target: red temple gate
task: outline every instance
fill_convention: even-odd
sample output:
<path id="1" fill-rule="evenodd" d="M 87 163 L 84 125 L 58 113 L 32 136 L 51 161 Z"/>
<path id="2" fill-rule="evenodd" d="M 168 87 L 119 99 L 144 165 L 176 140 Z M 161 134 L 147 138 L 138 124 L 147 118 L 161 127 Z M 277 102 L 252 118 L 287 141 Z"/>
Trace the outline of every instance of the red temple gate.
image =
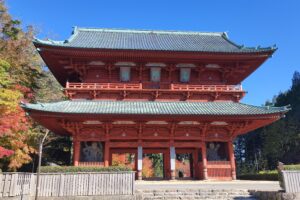
<path id="1" fill-rule="evenodd" d="M 163 167 L 162 174 L 165 179 L 185 178 L 204 179 L 236 179 L 234 152 L 232 143 L 237 136 L 271 123 L 281 118 L 289 109 L 285 107 L 260 107 L 239 103 L 246 93 L 239 84 L 275 52 L 276 48 L 251 48 L 239 46 L 230 41 L 225 33 L 178 32 L 166 31 L 140 31 L 76 28 L 71 38 L 64 42 L 35 40 L 34 44 L 50 70 L 65 89 L 65 93 L 69 100 L 54 103 L 32 104 L 24 104 L 23 107 L 33 119 L 57 134 L 68 135 L 73 138 L 74 166 L 95 166 L 124 165 L 136 170 L 138 179 L 149 176 L 142 170 L 153 165 L 155 155 Z"/>

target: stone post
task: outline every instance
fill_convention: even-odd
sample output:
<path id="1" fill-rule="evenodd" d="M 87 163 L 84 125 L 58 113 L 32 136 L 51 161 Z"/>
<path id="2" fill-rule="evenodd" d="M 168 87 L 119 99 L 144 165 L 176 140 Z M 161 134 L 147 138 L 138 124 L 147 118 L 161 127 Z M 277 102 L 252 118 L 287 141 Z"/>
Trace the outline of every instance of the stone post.
<path id="1" fill-rule="evenodd" d="M 176 147 L 172 146 L 170 148 L 170 168 L 171 176 L 171 180 L 175 180 L 175 171 L 176 155 L 175 148 Z"/>
<path id="2" fill-rule="evenodd" d="M 142 173 L 143 157 L 143 150 L 142 146 L 138 146 L 138 160 L 137 167 L 138 173 L 137 171 L 138 175 L 138 180 L 142 180 Z"/>

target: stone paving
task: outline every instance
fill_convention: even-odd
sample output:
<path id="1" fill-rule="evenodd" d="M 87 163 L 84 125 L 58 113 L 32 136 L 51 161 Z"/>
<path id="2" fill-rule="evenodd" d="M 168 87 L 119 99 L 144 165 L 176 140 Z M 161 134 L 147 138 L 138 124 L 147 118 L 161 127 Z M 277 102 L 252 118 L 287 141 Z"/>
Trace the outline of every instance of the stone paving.
<path id="1" fill-rule="evenodd" d="M 136 181 L 135 184 L 136 189 L 145 190 L 145 189 L 149 190 L 149 189 L 153 190 L 160 189 L 205 189 L 226 190 L 246 190 L 269 191 L 276 191 L 281 190 L 280 186 L 278 181 L 246 181 L 242 180 L 230 181 L 206 181 L 182 180 L 178 181 L 177 180 L 173 181 Z"/>
<path id="2" fill-rule="evenodd" d="M 141 196 L 139 199 L 138 191 L 136 194 L 136 200 L 140 199 L 142 200 L 157 200 L 162 199 L 167 200 L 180 200 L 178 199 L 185 200 L 183 199 L 192 200 L 196 199 L 199 200 L 216 200 L 214 199 L 223 200 L 257 200 L 254 195 L 252 195 L 246 190 L 223 190 L 201 189 L 168 189 L 166 190 L 144 190 L 141 192 Z"/>

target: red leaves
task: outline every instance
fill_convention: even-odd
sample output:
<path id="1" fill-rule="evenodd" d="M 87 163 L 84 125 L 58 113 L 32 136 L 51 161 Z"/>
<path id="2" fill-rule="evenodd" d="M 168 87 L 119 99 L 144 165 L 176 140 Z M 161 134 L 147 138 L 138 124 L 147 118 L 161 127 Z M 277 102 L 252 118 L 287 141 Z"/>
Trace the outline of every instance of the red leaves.
<path id="1" fill-rule="evenodd" d="M 31 100 L 35 97 L 34 96 L 30 88 L 17 84 L 16 84 L 14 88 L 16 90 L 20 92 L 24 95 L 24 100 L 26 101 Z"/>
<path id="2" fill-rule="evenodd" d="M 8 96 L 10 98 L 3 98 L 1 105 L 4 112 L 0 113 L 0 158 L 7 156 L 9 156 L 9 163 L 8 167 L 12 170 L 19 168 L 24 164 L 30 162 L 31 160 L 30 154 L 36 152 L 29 143 L 32 139 L 32 125 L 29 119 L 27 118 L 25 113 L 18 103 L 29 95 L 32 95 L 31 90 L 23 86 L 17 85 L 11 89 L 3 90 L 2 96 L 6 97 Z M 19 94 L 22 93 L 22 95 L 12 95 L 15 94 Z"/>
<path id="3" fill-rule="evenodd" d="M 4 116 L 0 117 L 0 137 L 3 135 L 9 136 L 9 135 L 19 131 L 25 132 L 29 127 L 28 119 L 25 116 L 25 112 L 19 107 L 17 107 L 15 112 L 13 112 Z"/>
<path id="4" fill-rule="evenodd" d="M 6 149 L 0 146 L 0 158 L 4 158 L 3 157 L 12 155 L 14 152 L 11 150 Z"/>

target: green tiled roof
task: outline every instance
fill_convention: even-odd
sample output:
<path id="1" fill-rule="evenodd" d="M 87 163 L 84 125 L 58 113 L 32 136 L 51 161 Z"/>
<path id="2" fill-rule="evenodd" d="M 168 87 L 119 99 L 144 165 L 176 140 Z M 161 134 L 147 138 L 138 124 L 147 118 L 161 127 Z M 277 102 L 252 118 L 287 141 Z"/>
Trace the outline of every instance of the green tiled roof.
<path id="1" fill-rule="evenodd" d="M 76 48 L 108 49 L 121 50 L 139 50 L 174 51 L 203 52 L 232 53 L 243 53 L 264 52 L 268 52 L 276 50 L 276 47 L 260 48 L 261 47 L 254 48 L 246 47 L 238 45 L 231 41 L 229 39 L 226 33 L 218 32 L 191 32 L 169 31 L 157 31 L 135 30 L 102 29 L 92 28 L 75 28 L 69 39 L 64 41 L 41 40 L 37 39 L 33 42 L 37 45 L 41 44 L 43 45 Z"/>
<path id="2" fill-rule="evenodd" d="M 288 112 L 289 108 L 285 107 L 263 107 L 248 105 L 240 103 L 228 102 L 161 102 L 153 101 L 155 102 L 133 101 L 106 101 L 94 100 L 84 101 L 75 100 L 71 101 L 64 101 L 53 103 L 24 104 L 21 106 L 26 110 L 33 110 L 47 112 L 78 114 L 128 114 L 159 115 L 257 115 Z"/>

